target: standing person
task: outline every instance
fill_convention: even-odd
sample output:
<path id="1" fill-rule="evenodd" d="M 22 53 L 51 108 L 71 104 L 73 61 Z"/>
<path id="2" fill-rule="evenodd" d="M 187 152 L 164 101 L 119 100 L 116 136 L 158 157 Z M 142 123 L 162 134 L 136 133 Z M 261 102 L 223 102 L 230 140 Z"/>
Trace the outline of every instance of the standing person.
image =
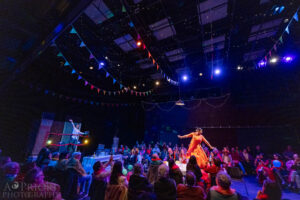
<path id="1" fill-rule="evenodd" d="M 77 146 L 79 142 L 79 135 L 85 135 L 86 133 L 80 131 L 80 125 L 78 124 L 75 125 L 72 119 L 68 120 L 71 122 L 73 128 L 72 135 L 70 138 L 70 145 L 68 146 L 68 150 L 71 152 L 75 152 L 77 148 L 76 144 Z"/>
<path id="2" fill-rule="evenodd" d="M 195 156 L 191 156 L 186 167 L 186 168 L 187 173 L 188 171 L 193 172 L 194 176 L 195 174 L 196 179 L 196 183 L 199 184 L 201 181 L 202 173 L 200 168 L 197 163 L 196 157 Z"/>
<path id="3" fill-rule="evenodd" d="M 41 149 L 37 157 L 36 161 L 36 165 L 42 169 L 42 170 L 47 167 L 51 159 L 51 154 L 50 150 L 46 147 L 45 147 Z"/>
<path id="4" fill-rule="evenodd" d="M 158 179 L 154 184 L 154 191 L 157 197 L 157 200 L 176 200 L 176 184 L 174 180 L 169 178 L 169 167 L 164 164 L 163 164 L 159 166 L 158 171 Z"/>
<path id="5" fill-rule="evenodd" d="M 258 191 L 256 199 L 261 200 L 281 200 L 282 192 L 280 187 L 276 182 L 269 180 L 271 179 L 266 179 L 263 184 L 262 191 Z"/>
<path id="6" fill-rule="evenodd" d="M 205 138 L 202 134 L 203 132 L 204 131 L 200 128 L 197 128 L 196 131 L 186 135 L 182 136 L 178 135 L 178 138 L 182 139 L 183 138 L 189 138 L 191 137 L 192 139 L 189 146 L 187 153 L 187 156 L 188 158 L 192 155 L 196 156 L 197 162 L 200 168 L 204 168 L 206 165 L 208 161 L 207 155 L 206 154 L 201 146 L 202 141 L 203 142 L 208 145 L 210 149 L 215 149 L 210 144 Z"/>

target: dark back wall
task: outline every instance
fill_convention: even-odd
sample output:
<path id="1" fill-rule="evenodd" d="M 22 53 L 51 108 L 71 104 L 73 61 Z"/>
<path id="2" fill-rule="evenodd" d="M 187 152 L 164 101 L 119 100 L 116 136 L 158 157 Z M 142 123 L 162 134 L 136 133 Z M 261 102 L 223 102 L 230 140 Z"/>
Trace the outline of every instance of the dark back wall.
<path id="1" fill-rule="evenodd" d="M 104 144 L 110 148 L 112 144 L 112 139 L 115 134 L 120 137 L 120 143 L 124 144 L 133 145 L 136 140 L 142 140 L 144 131 L 144 113 L 140 106 L 134 106 L 104 107 L 80 103 L 74 103 L 71 101 L 64 100 L 30 90 L 24 91 L 24 88 L 10 88 L 0 99 L 0 149 L 2 149 L 3 153 L 12 157 L 17 160 L 24 160 L 32 148 L 32 144 L 34 140 L 40 124 L 40 120 L 43 112 L 55 113 L 54 121 L 67 121 L 71 116 L 75 122 L 82 122 L 82 130 L 89 130 L 91 137 L 90 144 L 86 147 L 81 147 L 80 150 L 89 153 L 93 153 L 96 149 L 98 144 Z"/>

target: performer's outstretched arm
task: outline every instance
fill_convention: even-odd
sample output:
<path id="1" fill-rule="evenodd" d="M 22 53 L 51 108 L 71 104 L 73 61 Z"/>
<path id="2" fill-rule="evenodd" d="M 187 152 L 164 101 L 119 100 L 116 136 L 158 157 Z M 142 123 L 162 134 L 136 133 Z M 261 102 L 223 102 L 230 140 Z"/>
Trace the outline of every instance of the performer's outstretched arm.
<path id="1" fill-rule="evenodd" d="M 208 145 L 210 149 L 213 149 L 215 147 L 212 147 L 208 141 L 207 141 L 203 135 L 202 134 L 202 138 L 204 142 Z"/>
<path id="2" fill-rule="evenodd" d="M 178 138 L 182 139 L 185 138 L 193 137 L 193 133 L 189 133 L 191 134 L 184 135 L 182 136 L 178 135 Z"/>

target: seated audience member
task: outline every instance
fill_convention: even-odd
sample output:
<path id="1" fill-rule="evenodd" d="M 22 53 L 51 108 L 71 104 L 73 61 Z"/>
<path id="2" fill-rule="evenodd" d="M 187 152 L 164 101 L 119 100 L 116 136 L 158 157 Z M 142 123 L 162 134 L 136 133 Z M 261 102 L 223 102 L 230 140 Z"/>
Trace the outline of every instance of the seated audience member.
<path id="1" fill-rule="evenodd" d="M 224 165 L 225 168 L 233 166 L 232 165 L 232 161 L 233 163 L 232 157 L 230 153 L 228 148 L 224 148 L 222 156 L 222 158 Z"/>
<path id="2" fill-rule="evenodd" d="M 235 192 L 235 190 L 230 187 L 231 185 L 231 177 L 226 173 L 222 171 L 217 174 L 216 179 L 217 186 L 213 186 L 209 191 L 208 193 L 207 200 L 237 200 L 239 199 L 239 195 Z"/>
<path id="3" fill-rule="evenodd" d="M 187 173 L 189 171 L 193 172 L 194 176 L 195 174 L 196 179 L 196 183 L 199 184 L 201 181 L 202 173 L 200 168 L 197 163 L 196 157 L 195 156 L 191 156 L 186 167 L 186 168 Z"/>
<path id="4" fill-rule="evenodd" d="M 7 183 L 8 185 L 13 184 L 20 170 L 20 167 L 18 163 L 16 162 L 7 162 L 3 167 L 3 173 L 1 178 L 0 176 L 0 191 L 7 192 L 9 191 L 4 191 L 6 187 Z"/>
<path id="5" fill-rule="evenodd" d="M 294 153 L 292 149 L 291 145 L 288 145 L 286 149 L 283 153 L 283 155 L 286 160 L 289 160 L 293 158 Z"/>
<path id="6" fill-rule="evenodd" d="M 298 154 L 294 154 L 294 161 L 293 159 L 291 164 L 289 178 L 290 185 L 292 189 L 296 189 L 299 190 L 300 188 L 300 157 L 299 159 Z"/>
<path id="7" fill-rule="evenodd" d="M 151 144 L 149 144 L 147 149 L 146 150 L 146 155 L 147 153 L 150 157 L 151 155 L 152 149 Z"/>
<path id="8" fill-rule="evenodd" d="M 55 166 L 55 169 L 60 171 L 64 171 L 66 170 L 69 157 L 69 153 L 67 152 L 64 152 L 60 153 L 58 162 L 57 163 Z"/>
<path id="9" fill-rule="evenodd" d="M 260 145 L 256 145 L 255 150 L 253 156 L 256 156 L 263 153 L 261 149 Z"/>
<path id="10" fill-rule="evenodd" d="M 275 182 L 270 180 L 271 179 L 266 179 L 263 184 L 262 191 L 258 191 L 256 199 L 261 200 L 281 200 L 282 193 L 281 190 L 280 186 Z"/>
<path id="11" fill-rule="evenodd" d="M 169 167 L 169 176 L 170 178 L 175 180 L 176 184 L 176 185 L 182 183 L 183 183 L 183 175 L 179 167 L 176 165 L 174 160 L 172 159 L 170 159 L 168 163 Z"/>
<path id="12" fill-rule="evenodd" d="M 127 168 L 127 173 L 126 178 L 128 182 L 130 179 L 130 177 L 133 173 L 133 166 L 132 165 L 128 165 Z"/>
<path id="13" fill-rule="evenodd" d="M 160 155 L 161 152 L 159 146 L 158 148 L 158 144 L 155 144 L 154 148 L 152 150 L 152 154 L 155 154 Z"/>
<path id="14" fill-rule="evenodd" d="M 37 167 L 36 164 L 36 162 L 31 161 L 27 161 L 21 168 L 19 173 L 17 177 L 16 176 L 16 181 L 22 182 L 23 181 L 24 181 L 25 176 L 28 172 L 29 171 L 32 169 Z"/>
<path id="15" fill-rule="evenodd" d="M 253 160 L 252 156 L 248 153 L 247 149 L 243 149 L 242 153 L 240 154 L 241 162 L 243 166 L 244 167 L 247 174 L 252 174 L 253 170 Z"/>
<path id="16" fill-rule="evenodd" d="M 7 156 L 1 156 L 0 159 L 0 178 L 2 176 L 4 172 L 3 173 L 3 168 L 7 162 L 8 163 L 11 162 L 11 158 Z"/>
<path id="17" fill-rule="evenodd" d="M 202 200 L 206 199 L 206 195 L 203 188 L 199 186 L 196 186 L 196 178 L 193 172 L 189 171 L 186 175 L 186 185 L 182 184 L 177 185 L 177 199 L 180 200 Z"/>
<path id="18" fill-rule="evenodd" d="M 174 180 L 169 178 L 169 169 L 167 165 L 163 164 L 159 166 L 158 171 L 158 179 L 154 184 L 154 191 L 156 195 L 158 200 L 176 200 L 176 184 Z"/>
<path id="19" fill-rule="evenodd" d="M 60 154 L 59 152 L 54 152 L 53 154 L 52 152 L 52 157 L 50 161 L 49 162 L 48 167 L 55 167 L 58 162 Z"/>
<path id="20" fill-rule="evenodd" d="M 140 196 L 144 193 L 151 193 L 153 192 L 153 188 L 151 184 L 150 184 L 145 176 L 144 177 L 143 170 L 143 166 L 140 164 L 138 163 L 134 165 L 133 173 L 130 178 L 129 182 L 128 191 L 128 200 L 132 200 L 141 199 Z"/>
<path id="21" fill-rule="evenodd" d="M 51 159 L 51 153 L 49 149 L 45 147 L 41 149 L 37 157 L 36 164 L 36 165 L 42 169 L 46 168 L 48 165 Z"/>
<path id="22" fill-rule="evenodd" d="M 80 193 L 84 195 L 88 195 L 88 193 L 92 179 L 92 176 L 87 174 L 82 165 L 80 161 L 81 157 L 81 153 L 79 152 L 74 152 L 69 160 L 67 164 L 67 169 L 72 169 L 76 170 L 79 174 L 80 175 L 79 179 L 80 189 Z"/>
<path id="23" fill-rule="evenodd" d="M 111 164 L 113 162 L 113 158 L 112 155 L 110 159 L 107 163 L 103 164 L 99 161 L 98 161 L 93 165 L 93 169 L 94 171 L 92 177 L 92 181 L 91 186 L 89 192 L 89 196 L 91 200 L 104 200 L 105 196 L 105 191 L 107 186 L 109 175 L 110 177 L 111 172 L 106 170 L 107 166 Z"/>
<path id="24" fill-rule="evenodd" d="M 217 157 L 215 158 L 213 158 L 212 162 L 209 162 L 204 170 L 207 173 L 209 173 L 209 176 L 210 180 L 208 181 L 206 181 L 208 188 L 211 186 L 217 185 L 216 184 L 216 176 L 219 171 L 221 171 L 222 167 L 221 169 L 221 162 L 219 158 Z"/>
<path id="25" fill-rule="evenodd" d="M 123 166 L 121 161 L 116 161 L 113 166 L 109 182 L 109 184 L 106 189 L 105 194 L 105 200 L 123 200 L 127 199 L 127 191 L 128 183 L 126 177 L 122 175 Z"/>
<path id="26" fill-rule="evenodd" d="M 239 153 L 233 146 L 231 149 L 231 154 L 234 166 L 237 166 L 240 161 L 240 158 Z"/>
<path id="27" fill-rule="evenodd" d="M 44 176 L 43 172 L 40 168 L 36 167 L 36 168 L 31 169 L 26 175 L 24 179 L 25 183 L 29 184 L 28 185 L 26 189 L 26 193 L 27 193 L 29 198 L 25 198 L 27 199 L 32 200 L 45 200 L 43 199 L 52 200 L 60 200 L 62 199 L 60 191 L 60 186 L 54 183 L 44 181 Z"/>
<path id="28" fill-rule="evenodd" d="M 147 178 L 151 184 L 154 184 L 155 180 L 156 182 L 158 178 L 158 168 L 162 163 L 161 159 L 159 158 L 157 154 L 153 154 L 152 157 L 149 169 L 148 168 Z"/>

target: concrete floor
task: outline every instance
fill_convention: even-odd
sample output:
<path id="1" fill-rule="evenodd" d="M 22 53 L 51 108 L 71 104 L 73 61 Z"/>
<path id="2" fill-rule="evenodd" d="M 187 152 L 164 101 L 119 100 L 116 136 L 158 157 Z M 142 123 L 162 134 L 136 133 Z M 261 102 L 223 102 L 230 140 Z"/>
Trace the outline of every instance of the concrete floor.
<path id="1" fill-rule="evenodd" d="M 244 180 L 246 184 L 248 191 L 249 195 L 247 197 L 246 189 L 244 183 L 243 183 L 239 181 L 233 180 L 232 184 L 232 188 L 236 189 L 236 191 L 240 193 L 240 194 L 249 198 L 249 200 L 255 199 L 255 198 L 259 189 L 260 191 L 262 187 L 258 184 L 256 179 L 255 176 L 247 176 L 249 177 L 244 177 Z M 285 200 L 300 200 L 300 194 L 295 193 L 287 190 L 284 190 L 282 194 L 282 199 Z"/>

